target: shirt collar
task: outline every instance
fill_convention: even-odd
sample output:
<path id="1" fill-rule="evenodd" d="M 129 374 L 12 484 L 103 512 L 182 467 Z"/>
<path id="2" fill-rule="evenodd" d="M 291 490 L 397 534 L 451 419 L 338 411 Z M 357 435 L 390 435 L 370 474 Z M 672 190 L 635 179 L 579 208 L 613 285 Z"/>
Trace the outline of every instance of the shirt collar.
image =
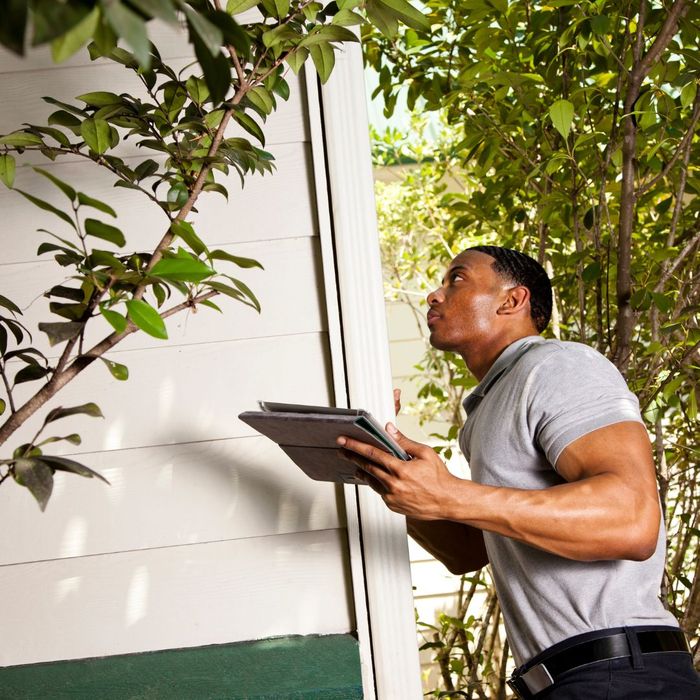
<path id="1" fill-rule="evenodd" d="M 481 381 L 462 402 L 467 414 L 474 409 L 501 376 L 509 369 L 533 346 L 545 342 L 545 339 L 538 335 L 534 335 L 521 338 L 508 345 L 497 358 Z"/>

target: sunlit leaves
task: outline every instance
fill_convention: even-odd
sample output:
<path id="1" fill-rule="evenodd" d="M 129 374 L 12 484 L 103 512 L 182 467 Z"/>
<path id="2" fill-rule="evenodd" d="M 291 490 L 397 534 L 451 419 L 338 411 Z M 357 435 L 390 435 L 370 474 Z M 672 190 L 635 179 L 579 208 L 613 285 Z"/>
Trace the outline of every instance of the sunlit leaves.
<path id="1" fill-rule="evenodd" d="M 51 410 L 45 418 L 44 423 L 47 424 L 66 417 L 77 415 L 86 415 L 92 417 L 104 417 L 99 407 L 93 402 L 88 402 L 80 405 L 69 407 L 64 407 L 60 406 Z"/>
<path id="2" fill-rule="evenodd" d="M 53 60 L 59 63 L 64 61 L 77 52 L 94 34 L 97 29 L 100 16 L 100 11 L 98 7 L 94 7 L 91 12 L 87 15 L 68 31 L 54 39 L 51 46 Z"/>
<path id="3" fill-rule="evenodd" d="M 130 47 L 139 63 L 146 67 L 150 66 L 150 58 L 149 41 L 145 22 L 140 16 L 119 0 L 104 4 L 105 17 L 118 36 L 123 37 L 126 43 Z"/>
<path id="4" fill-rule="evenodd" d="M 72 339 L 78 335 L 84 327 L 84 323 L 72 321 L 66 322 L 40 322 L 37 327 L 47 335 L 51 346 L 57 345 Z"/>
<path id="5" fill-rule="evenodd" d="M 103 357 L 99 359 L 101 359 L 108 369 L 114 378 L 120 381 L 124 381 L 128 380 L 129 374 L 128 367 L 122 364 L 109 360 Z"/>
<path id="6" fill-rule="evenodd" d="M 106 120 L 93 118 L 89 118 L 82 122 L 80 126 L 80 132 L 87 145 L 97 154 L 104 154 L 112 145 L 112 131 L 109 124 Z"/>
<path id="7" fill-rule="evenodd" d="M 21 458 L 14 461 L 13 470 L 13 476 L 16 482 L 21 485 L 26 487 L 34 497 L 39 505 L 40 509 L 44 511 L 53 490 L 53 471 L 49 465 L 35 458 Z"/>
<path id="8" fill-rule="evenodd" d="M 184 258 L 178 257 L 176 258 L 169 258 L 160 260 L 150 271 L 151 275 L 165 280 L 197 283 L 213 275 L 215 271 L 197 258 L 191 257 Z"/>
<path id="9" fill-rule="evenodd" d="M 125 246 L 126 241 L 125 237 L 121 230 L 113 226 L 92 218 L 87 218 L 84 223 L 86 235 L 107 241 L 119 247 Z"/>
<path id="10" fill-rule="evenodd" d="M 15 180 L 16 165 L 15 158 L 9 154 L 0 154 L 0 181 L 9 188 L 12 188 Z"/>
<path id="11" fill-rule="evenodd" d="M 167 339 L 168 337 L 164 321 L 156 310 L 145 301 L 138 299 L 129 299 L 126 303 L 128 318 L 139 328 L 148 334 L 159 339 Z"/>

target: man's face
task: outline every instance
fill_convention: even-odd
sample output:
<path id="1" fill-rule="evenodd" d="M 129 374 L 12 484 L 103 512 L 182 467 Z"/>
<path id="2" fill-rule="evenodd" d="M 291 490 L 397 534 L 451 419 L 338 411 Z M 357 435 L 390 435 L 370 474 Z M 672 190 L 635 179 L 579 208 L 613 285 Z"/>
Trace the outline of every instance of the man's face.
<path id="1" fill-rule="evenodd" d="M 495 332 L 498 319 L 497 311 L 505 299 L 504 293 L 510 285 L 492 269 L 493 258 L 479 251 L 467 251 L 457 256 L 451 263 L 439 288 L 429 294 L 427 298 L 429 306 L 427 321 L 430 331 L 430 342 L 437 349 L 460 352 L 471 343 L 487 341 Z"/>

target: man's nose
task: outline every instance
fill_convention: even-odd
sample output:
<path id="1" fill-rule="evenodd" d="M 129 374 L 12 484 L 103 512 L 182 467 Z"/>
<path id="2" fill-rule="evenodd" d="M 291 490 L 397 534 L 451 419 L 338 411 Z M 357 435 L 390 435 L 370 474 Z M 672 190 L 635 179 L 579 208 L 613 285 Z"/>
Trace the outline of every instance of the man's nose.
<path id="1" fill-rule="evenodd" d="M 442 287 L 441 287 L 429 293 L 427 297 L 427 302 L 429 306 L 433 306 L 433 305 L 441 303 L 444 299 Z"/>

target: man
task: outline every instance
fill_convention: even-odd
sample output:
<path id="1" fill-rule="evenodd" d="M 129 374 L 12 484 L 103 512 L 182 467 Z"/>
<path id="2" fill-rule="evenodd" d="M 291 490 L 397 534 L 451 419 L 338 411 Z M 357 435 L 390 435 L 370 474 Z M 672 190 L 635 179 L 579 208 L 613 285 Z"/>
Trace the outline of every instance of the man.
<path id="1" fill-rule="evenodd" d="M 664 562 L 665 542 L 650 443 L 639 413 L 638 402 L 615 367 L 597 352 L 583 345 L 541 338 L 551 314 L 551 287 L 545 271 L 536 261 L 516 251 L 492 246 L 477 246 L 454 258 L 439 288 L 427 296 L 431 345 L 459 353 L 480 383 L 464 402 L 467 418 L 459 443 L 469 463 L 473 481 L 454 477 L 431 448 L 407 439 L 390 423 L 388 429 L 413 459 L 405 463 L 374 447 L 348 438 L 339 438 L 348 456 L 364 470 L 368 483 L 380 493 L 389 508 L 406 516 L 409 533 L 456 574 L 475 570 L 490 562 L 504 617 L 507 635 L 518 667 L 510 683 L 522 698 L 608 700 L 637 699 L 687 700 L 700 697 L 700 687 L 685 640 L 673 616 L 665 610 L 658 597 Z"/>

